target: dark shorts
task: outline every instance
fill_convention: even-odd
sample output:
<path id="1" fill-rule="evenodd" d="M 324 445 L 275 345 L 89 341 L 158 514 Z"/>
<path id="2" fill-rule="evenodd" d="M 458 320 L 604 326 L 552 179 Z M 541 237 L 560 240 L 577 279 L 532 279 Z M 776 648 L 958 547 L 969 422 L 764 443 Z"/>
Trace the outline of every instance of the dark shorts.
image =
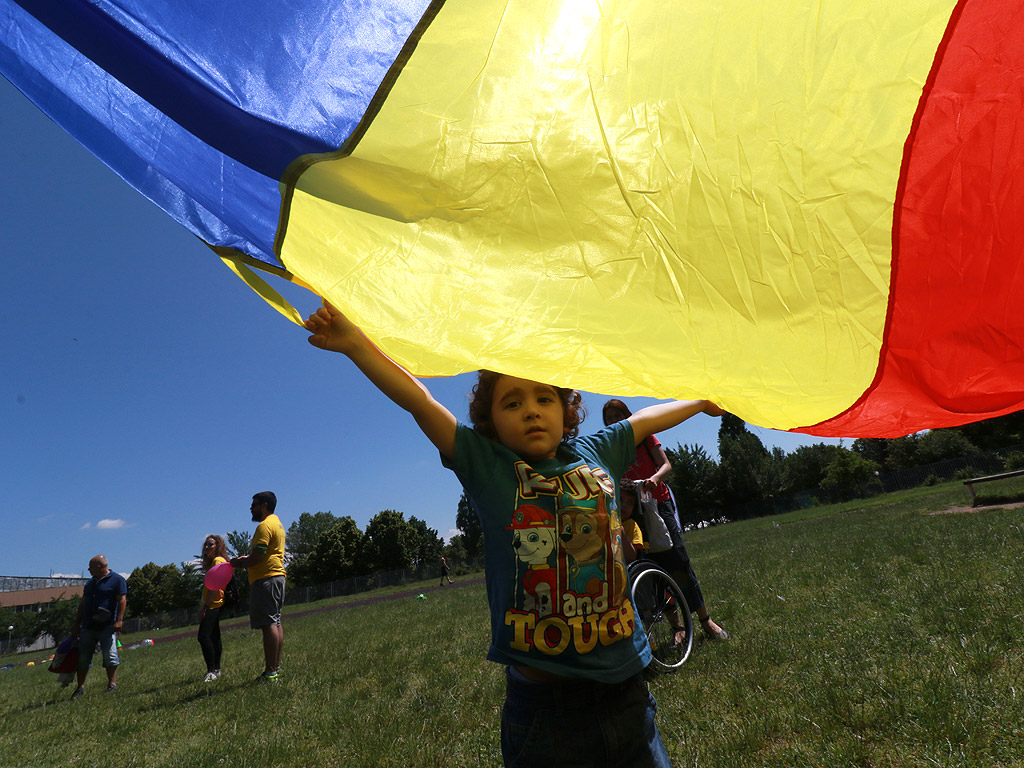
<path id="1" fill-rule="evenodd" d="M 281 625 L 281 610 L 284 602 L 285 592 L 285 576 L 272 576 L 252 582 L 250 589 L 250 626 L 254 629 L 272 625 Z"/>

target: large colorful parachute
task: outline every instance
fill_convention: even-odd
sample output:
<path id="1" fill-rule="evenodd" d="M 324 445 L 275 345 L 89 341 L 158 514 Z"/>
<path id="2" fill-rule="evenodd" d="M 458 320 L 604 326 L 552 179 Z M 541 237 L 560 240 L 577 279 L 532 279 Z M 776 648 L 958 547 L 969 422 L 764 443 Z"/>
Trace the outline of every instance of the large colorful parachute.
<path id="1" fill-rule="evenodd" d="M 1024 3 L 1001 0 L 886 0 L 743 2 L 720 0 L 217 0 L 0 0 L 0 72 L 123 178 L 215 249 L 254 284 L 250 265 L 299 281 L 342 307 L 387 353 L 419 375 L 445 375 L 482 367 L 605 393 L 667 397 L 709 396 L 753 424 L 833 436 L 893 436 L 1024 409 L 1024 173 Z"/>

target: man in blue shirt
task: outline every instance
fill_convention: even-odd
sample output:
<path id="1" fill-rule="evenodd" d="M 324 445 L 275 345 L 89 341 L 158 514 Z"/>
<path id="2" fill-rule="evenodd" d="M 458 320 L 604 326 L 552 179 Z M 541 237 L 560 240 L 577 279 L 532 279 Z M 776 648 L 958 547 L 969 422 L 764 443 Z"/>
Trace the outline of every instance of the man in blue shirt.
<path id="1" fill-rule="evenodd" d="M 110 570 L 105 555 L 97 555 L 90 560 L 89 569 L 92 578 L 84 587 L 83 598 L 79 605 L 72 633 L 79 638 L 79 662 L 77 672 L 78 686 L 71 698 L 79 698 L 84 692 L 84 685 L 95 648 L 99 644 L 108 679 L 107 693 L 113 692 L 117 688 L 116 680 L 119 661 L 116 645 L 116 634 L 121 632 L 126 608 L 127 583 L 123 576 Z"/>

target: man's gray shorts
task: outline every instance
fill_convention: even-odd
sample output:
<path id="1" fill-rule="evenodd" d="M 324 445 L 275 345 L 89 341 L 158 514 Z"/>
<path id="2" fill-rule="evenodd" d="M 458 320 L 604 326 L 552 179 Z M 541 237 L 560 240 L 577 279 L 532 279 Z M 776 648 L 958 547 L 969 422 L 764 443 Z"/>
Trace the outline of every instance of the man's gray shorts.
<path id="1" fill-rule="evenodd" d="M 250 626 L 254 629 L 266 626 L 281 624 L 281 610 L 284 602 L 285 590 L 285 576 L 273 576 L 258 580 L 251 585 L 250 592 Z"/>

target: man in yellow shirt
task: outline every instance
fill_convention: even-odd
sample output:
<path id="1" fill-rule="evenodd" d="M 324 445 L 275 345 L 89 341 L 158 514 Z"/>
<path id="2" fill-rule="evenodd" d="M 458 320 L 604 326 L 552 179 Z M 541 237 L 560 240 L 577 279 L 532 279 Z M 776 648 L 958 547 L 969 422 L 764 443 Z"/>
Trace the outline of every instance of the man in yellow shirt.
<path id="1" fill-rule="evenodd" d="M 281 623 L 281 610 L 284 602 L 285 588 L 284 554 L 285 550 L 285 529 L 274 511 L 276 507 L 276 497 L 273 492 L 265 491 L 253 495 L 251 507 L 252 518 L 258 525 L 252 539 L 249 556 L 234 557 L 230 562 L 233 567 L 247 568 L 250 587 L 250 626 L 254 629 L 258 628 L 262 630 L 265 661 L 265 670 L 258 679 L 262 681 L 276 681 L 279 677 L 279 669 L 283 643 L 283 629 Z"/>

